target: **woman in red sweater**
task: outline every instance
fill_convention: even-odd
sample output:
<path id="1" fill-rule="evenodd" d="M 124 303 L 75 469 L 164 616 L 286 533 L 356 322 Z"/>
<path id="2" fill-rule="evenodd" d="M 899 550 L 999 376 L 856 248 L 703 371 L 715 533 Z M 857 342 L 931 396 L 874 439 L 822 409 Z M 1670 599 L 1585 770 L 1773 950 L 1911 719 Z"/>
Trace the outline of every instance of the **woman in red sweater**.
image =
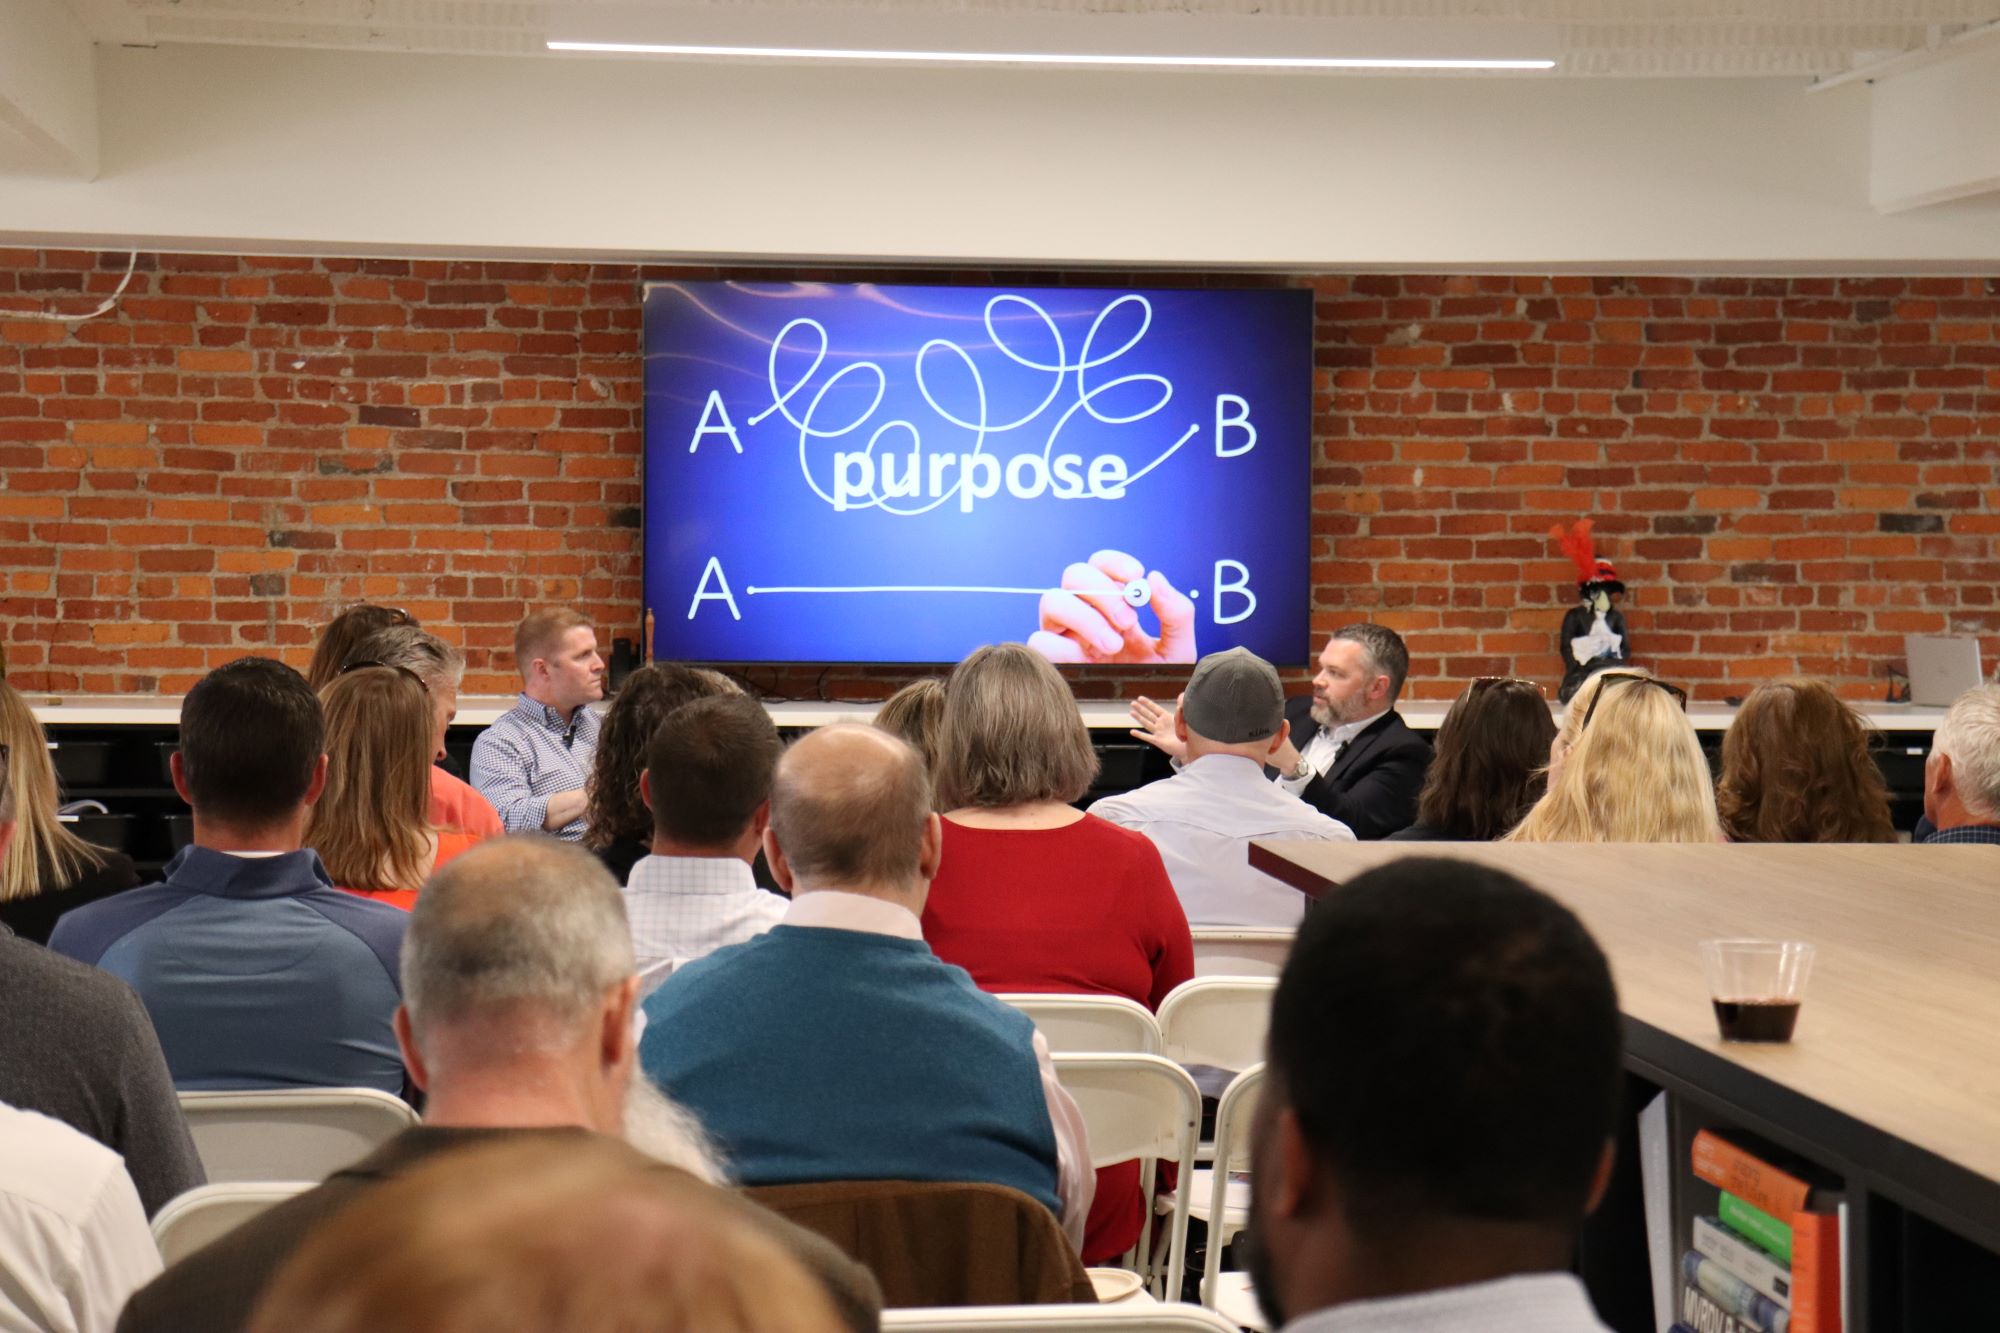
<path id="1" fill-rule="evenodd" d="M 1186 918 L 1156 849 L 1146 838 L 1073 808 L 1096 774 L 1096 758 L 1069 686 L 1043 657 L 1016 643 L 978 649 L 955 669 L 947 685 L 936 778 L 944 832 L 942 863 L 923 915 L 924 935 L 940 958 L 964 968 L 988 992 L 1072 992 L 1122 995 L 1155 1009 L 1171 989 L 1193 976 L 1192 944 Z M 1082 1251 L 1086 1263 L 1113 1259 L 1136 1244 L 1145 1217 L 1136 1162 L 1102 1169 Z"/>

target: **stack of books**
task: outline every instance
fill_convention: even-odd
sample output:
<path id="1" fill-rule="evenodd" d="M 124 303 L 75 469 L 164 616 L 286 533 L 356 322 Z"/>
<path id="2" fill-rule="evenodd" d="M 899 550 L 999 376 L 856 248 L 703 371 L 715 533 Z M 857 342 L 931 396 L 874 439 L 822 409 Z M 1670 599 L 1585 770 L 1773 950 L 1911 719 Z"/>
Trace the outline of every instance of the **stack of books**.
<path id="1" fill-rule="evenodd" d="M 1681 1259 L 1677 1333 L 1839 1333 L 1842 1327 L 1839 1204 L 1837 1184 L 1812 1166 L 1735 1131 L 1704 1130 L 1696 1135 L 1691 1152 L 1693 1175 L 1721 1190 L 1716 1213 L 1694 1218 L 1690 1248 Z"/>

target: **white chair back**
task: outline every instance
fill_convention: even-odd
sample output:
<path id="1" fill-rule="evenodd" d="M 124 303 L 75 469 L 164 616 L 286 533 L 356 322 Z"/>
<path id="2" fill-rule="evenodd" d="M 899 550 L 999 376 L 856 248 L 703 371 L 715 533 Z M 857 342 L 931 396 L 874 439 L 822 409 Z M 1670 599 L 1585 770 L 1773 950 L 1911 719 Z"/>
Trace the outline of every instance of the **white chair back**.
<path id="1" fill-rule="evenodd" d="M 1170 1060 L 1151 1054 L 1071 1054 L 1052 1057 L 1059 1080 L 1076 1102 L 1085 1122 L 1092 1166 L 1102 1167 L 1135 1159 L 1145 1161 L 1142 1177 L 1146 1198 L 1151 1199 L 1155 1165 L 1162 1159 L 1178 1163 L 1182 1183 L 1192 1179 L 1201 1118 L 1200 1092 L 1188 1072 Z M 1178 1295 L 1184 1270 L 1189 1190 L 1176 1190 L 1164 1295 Z M 1138 1249 L 1143 1261 L 1151 1252 L 1152 1209 L 1149 1202 Z"/>
<path id="2" fill-rule="evenodd" d="M 1200 1292 L 1204 1304 L 1214 1307 L 1222 1252 L 1230 1237 L 1223 1221 L 1228 1214 L 1227 1197 L 1231 1173 L 1250 1170 L 1250 1128 L 1254 1119 L 1266 1067 L 1259 1062 L 1239 1074 L 1228 1086 L 1219 1102 L 1215 1125 L 1214 1155 L 1208 1213 L 1210 1230 Z"/>
<path id="3" fill-rule="evenodd" d="M 1277 983 L 1274 977 L 1196 977 L 1171 991 L 1160 1007 L 1158 1019 L 1164 1042 L 1163 1053 L 1179 1063 L 1240 1071 L 1263 1059 L 1272 999 Z"/>
<path id="4" fill-rule="evenodd" d="M 1176 1303 L 1158 1303 L 1147 1305 L 1047 1305 L 885 1310 L 880 1321 L 884 1329 L 911 1333 L 1066 1333 L 1070 1330 L 1088 1330 L 1092 1333 L 1239 1333 L 1236 1326 L 1201 1306 Z"/>
<path id="5" fill-rule="evenodd" d="M 273 1206 L 314 1187 L 313 1182 L 289 1181 L 285 1182 L 250 1182 L 204 1185 L 190 1190 L 169 1201 L 152 1221 L 152 1233 L 164 1264 L 169 1266 L 229 1232 Z"/>
<path id="6" fill-rule="evenodd" d="M 1278 977 L 1289 952 L 1296 933 L 1291 929 L 1224 928 L 1196 928 L 1192 932 L 1195 977 L 1219 976 Z"/>
<path id="7" fill-rule="evenodd" d="M 289 1088 L 264 1090 L 180 1092 L 179 1101 L 210 1183 L 306 1179 L 317 1181 L 361 1159 L 402 1130 L 419 1124 L 419 1116 L 406 1102 L 377 1090 L 362 1088 Z"/>
<path id="8" fill-rule="evenodd" d="M 1052 1053 L 1129 1053 L 1160 1054 L 1163 1038 L 1152 1013 L 1139 1003 L 1122 996 L 1078 994 L 1000 993 L 997 997 L 1028 1015 L 1044 1036 Z"/>

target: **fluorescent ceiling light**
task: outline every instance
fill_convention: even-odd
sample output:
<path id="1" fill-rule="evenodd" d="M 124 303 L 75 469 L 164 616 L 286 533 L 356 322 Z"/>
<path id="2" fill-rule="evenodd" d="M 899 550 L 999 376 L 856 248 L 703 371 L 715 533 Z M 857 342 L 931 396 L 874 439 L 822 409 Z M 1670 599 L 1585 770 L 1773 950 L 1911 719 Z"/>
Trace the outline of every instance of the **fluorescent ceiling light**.
<path id="1" fill-rule="evenodd" d="M 552 52 L 689 58 L 1314 71 L 1546 71 L 1555 68 L 1561 32 L 1553 25 L 1504 20 L 1401 21 L 1303 18 L 1287 15 L 1097 12 L 896 11 L 834 4 L 782 6 L 763 4 L 613 3 L 559 8 L 550 15 L 546 44 Z"/>
<path id="2" fill-rule="evenodd" d="M 1555 60 L 1232 56 L 891 50 L 551 41 L 546 46 L 553 51 L 729 58 L 985 63 L 1163 67 L 1391 70 L 1546 70 L 1554 68 Z"/>

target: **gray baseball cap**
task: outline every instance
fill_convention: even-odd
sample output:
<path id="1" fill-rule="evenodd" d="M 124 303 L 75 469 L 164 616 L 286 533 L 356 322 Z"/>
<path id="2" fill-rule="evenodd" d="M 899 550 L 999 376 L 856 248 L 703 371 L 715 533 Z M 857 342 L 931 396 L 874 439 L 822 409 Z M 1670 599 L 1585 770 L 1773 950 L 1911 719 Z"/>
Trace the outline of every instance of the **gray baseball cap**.
<path id="1" fill-rule="evenodd" d="M 1282 683 L 1272 665 L 1241 647 L 1205 656 L 1198 663 L 1182 697 L 1181 706 L 1189 730 L 1219 744 L 1237 744 L 1270 738 L 1284 725 L 1284 699 Z"/>

